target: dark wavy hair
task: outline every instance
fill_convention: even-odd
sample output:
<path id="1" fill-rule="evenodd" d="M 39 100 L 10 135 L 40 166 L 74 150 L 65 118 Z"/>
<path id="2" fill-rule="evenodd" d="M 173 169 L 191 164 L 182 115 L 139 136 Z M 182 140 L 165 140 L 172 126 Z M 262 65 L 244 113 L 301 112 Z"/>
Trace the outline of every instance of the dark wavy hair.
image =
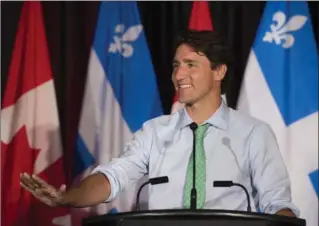
<path id="1" fill-rule="evenodd" d="M 207 57 L 211 64 L 211 69 L 215 69 L 219 66 L 224 64 L 227 65 L 230 63 L 230 55 L 229 50 L 226 44 L 216 32 L 210 31 L 201 31 L 189 30 L 180 33 L 175 42 L 175 51 L 182 44 L 186 44 L 192 47 L 197 53 L 201 55 L 203 54 Z"/>

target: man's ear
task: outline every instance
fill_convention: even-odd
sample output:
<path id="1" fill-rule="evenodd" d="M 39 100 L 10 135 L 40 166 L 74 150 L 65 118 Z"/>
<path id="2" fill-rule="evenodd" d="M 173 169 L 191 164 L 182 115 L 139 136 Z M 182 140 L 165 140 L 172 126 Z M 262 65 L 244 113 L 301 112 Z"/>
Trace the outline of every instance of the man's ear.
<path id="1" fill-rule="evenodd" d="M 226 74 L 227 70 L 227 66 L 225 64 L 221 64 L 223 65 L 219 65 L 214 71 L 215 71 L 215 80 L 218 81 L 219 81 L 223 80 Z"/>

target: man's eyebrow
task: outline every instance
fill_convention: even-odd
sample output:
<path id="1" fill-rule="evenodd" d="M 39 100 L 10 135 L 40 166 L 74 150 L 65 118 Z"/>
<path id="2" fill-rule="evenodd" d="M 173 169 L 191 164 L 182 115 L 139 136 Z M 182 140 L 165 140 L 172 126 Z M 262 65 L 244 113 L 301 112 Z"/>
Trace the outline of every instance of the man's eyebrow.
<path id="1" fill-rule="evenodd" d="M 191 59 L 186 59 L 188 58 L 184 59 L 183 58 L 183 62 L 188 63 L 198 63 L 198 61 Z"/>
<path id="2" fill-rule="evenodd" d="M 186 59 L 188 58 L 181 60 L 185 63 L 198 63 L 198 61 L 191 59 Z M 173 60 L 173 64 L 177 64 L 181 62 L 175 59 Z"/>

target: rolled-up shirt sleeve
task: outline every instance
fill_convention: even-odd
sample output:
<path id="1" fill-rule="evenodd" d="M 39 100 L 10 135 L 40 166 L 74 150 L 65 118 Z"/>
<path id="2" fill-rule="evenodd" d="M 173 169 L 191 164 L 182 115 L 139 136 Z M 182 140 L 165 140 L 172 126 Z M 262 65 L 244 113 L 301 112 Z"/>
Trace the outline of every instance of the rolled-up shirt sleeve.
<path id="1" fill-rule="evenodd" d="M 129 186 L 137 182 L 141 178 L 148 173 L 148 167 L 149 159 L 153 136 L 153 131 L 150 125 L 147 121 L 141 129 L 134 134 L 132 140 L 128 142 L 125 146 L 122 154 L 118 157 L 112 159 L 109 163 L 102 165 L 98 165 L 90 174 L 101 173 L 108 178 L 111 186 L 111 194 L 105 202 L 110 202 L 119 195 L 119 193 Z M 109 151 L 108 149 L 103 151 Z"/>
<path id="2" fill-rule="evenodd" d="M 284 162 L 278 146 L 276 138 L 272 130 L 268 124 L 262 124 L 255 127 L 252 132 L 250 138 L 249 144 L 250 166 L 252 175 L 253 186 L 256 188 L 258 197 L 260 210 L 265 213 L 274 214 L 282 209 L 290 209 L 296 216 L 300 216 L 300 210 L 293 204 L 291 196 L 291 188 L 290 179 Z"/>

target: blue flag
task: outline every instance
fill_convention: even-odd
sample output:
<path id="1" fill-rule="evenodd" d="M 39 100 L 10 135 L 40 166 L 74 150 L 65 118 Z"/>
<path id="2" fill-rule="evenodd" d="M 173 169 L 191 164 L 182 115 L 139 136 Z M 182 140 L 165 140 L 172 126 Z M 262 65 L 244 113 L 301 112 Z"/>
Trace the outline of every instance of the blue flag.
<path id="1" fill-rule="evenodd" d="M 306 219 L 308 226 L 315 226 L 318 222 L 318 53 L 312 28 L 311 19 L 306 2 L 283 1 L 275 2 L 267 2 L 252 50 L 248 61 L 238 104 L 238 109 L 249 113 L 253 116 L 270 124 L 275 133 L 291 179 L 292 189 L 292 200 L 301 211 L 301 217 Z"/>
<path id="2" fill-rule="evenodd" d="M 155 75 L 143 28 L 140 21 L 138 9 L 135 2 L 101 2 L 95 37 L 91 53 L 82 111 L 81 115 L 75 160 L 74 175 L 86 176 L 96 165 L 108 163 L 112 158 L 117 157 L 124 151 L 124 144 L 132 138 L 133 133 L 140 129 L 145 121 L 163 114 Z M 104 213 L 118 211 L 131 211 L 136 191 L 132 188 L 131 191 L 125 192 L 115 201 L 108 205 L 102 205 L 97 212 Z"/>

